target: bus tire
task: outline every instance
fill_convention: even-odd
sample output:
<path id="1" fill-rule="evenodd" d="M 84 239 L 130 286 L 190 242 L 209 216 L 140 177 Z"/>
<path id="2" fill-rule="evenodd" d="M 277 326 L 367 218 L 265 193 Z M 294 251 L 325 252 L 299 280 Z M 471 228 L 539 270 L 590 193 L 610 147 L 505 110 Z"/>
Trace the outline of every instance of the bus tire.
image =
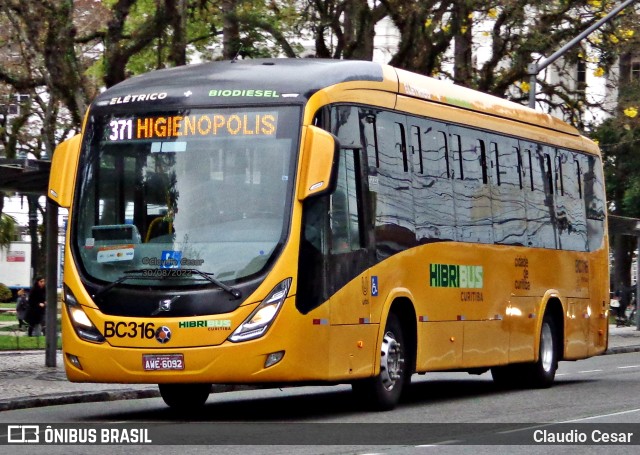
<path id="1" fill-rule="evenodd" d="M 554 381 L 556 372 L 558 365 L 559 340 L 554 319 L 548 313 L 543 320 L 540 336 L 539 351 L 539 358 L 537 362 L 528 365 L 527 377 L 530 386 L 536 388 L 547 388 L 551 386 Z"/>
<path id="2" fill-rule="evenodd" d="M 502 388 L 513 388 L 517 386 L 520 379 L 520 377 L 518 369 L 518 365 L 504 365 L 491 368 L 491 373 L 493 381 L 496 385 Z"/>
<path id="3" fill-rule="evenodd" d="M 558 337 L 553 318 L 548 315 L 544 317 L 540 337 L 540 345 L 539 358 L 537 362 L 529 363 L 523 363 L 499 366 L 491 368 L 491 372 L 494 383 L 501 388 L 521 388 L 525 387 L 540 388 L 547 388 L 551 386 L 555 378 L 555 374 L 558 366 Z"/>
<path id="4" fill-rule="evenodd" d="M 160 394 L 164 402 L 172 409 L 182 411 L 203 407 L 211 391 L 211 384 L 189 384 L 159 384 L 159 388 Z"/>
<path id="5" fill-rule="evenodd" d="M 388 318 L 380 348 L 380 372 L 377 376 L 357 381 L 352 384 L 353 392 L 366 408 L 377 411 L 384 411 L 393 409 L 399 402 L 404 386 L 408 384 L 408 377 L 407 364 L 404 358 L 405 354 L 404 341 L 401 325 L 397 316 L 391 312 Z"/>

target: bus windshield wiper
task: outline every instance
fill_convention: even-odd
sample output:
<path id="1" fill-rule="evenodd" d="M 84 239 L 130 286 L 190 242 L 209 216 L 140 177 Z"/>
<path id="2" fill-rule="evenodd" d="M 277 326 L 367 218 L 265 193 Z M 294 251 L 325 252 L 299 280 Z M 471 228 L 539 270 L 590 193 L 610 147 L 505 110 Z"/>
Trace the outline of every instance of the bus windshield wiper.
<path id="1" fill-rule="evenodd" d="M 241 295 L 240 291 L 230 287 L 213 277 L 213 273 L 202 272 L 202 271 L 195 269 L 178 269 L 181 271 L 180 275 L 163 275 L 161 274 L 157 276 L 149 275 L 149 270 L 156 270 L 154 269 L 135 269 L 124 271 L 124 275 L 100 289 L 92 296 L 95 299 L 102 295 L 121 283 L 130 279 L 146 279 L 150 280 L 163 279 L 185 276 L 185 274 L 190 274 L 197 275 L 212 283 L 232 295 L 233 299 L 239 299 Z"/>
<path id="2" fill-rule="evenodd" d="M 219 280 L 213 277 L 213 273 L 204 272 L 196 269 L 180 269 L 186 272 L 198 275 L 221 288 L 222 289 L 232 295 L 234 299 L 239 299 L 241 296 L 241 292 L 238 290 L 230 287 L 223 283 Z"/>
<path id="3" fill-rule="evenodd" d="M 101 295 L 107 292 L 114 287 L 123 282 L 127 280 L 135 278 L 138 279 L 143 279 L 154 278 L 156 277 L 138 276 L 135 275 L 139 274 L 146 273 L 148 269 L 136 269 L 124 271 L 124 275 L 123 275 L 111 283 L 105 286 L 100 289 L 92 296 L 94 300 L 98 298 Z"/>

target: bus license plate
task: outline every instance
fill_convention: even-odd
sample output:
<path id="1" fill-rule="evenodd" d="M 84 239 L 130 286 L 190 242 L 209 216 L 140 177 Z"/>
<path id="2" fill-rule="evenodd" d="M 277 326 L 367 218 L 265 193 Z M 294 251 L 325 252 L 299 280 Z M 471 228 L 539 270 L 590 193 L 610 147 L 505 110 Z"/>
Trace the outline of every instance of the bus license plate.
<path id="1" fill-rule="evenodd" d="M 163 355 L 143 355 L 143 367 L 145 371 L 179 370 L 184 370 L 184 359 L 183 354 L 167 354 Z"/>

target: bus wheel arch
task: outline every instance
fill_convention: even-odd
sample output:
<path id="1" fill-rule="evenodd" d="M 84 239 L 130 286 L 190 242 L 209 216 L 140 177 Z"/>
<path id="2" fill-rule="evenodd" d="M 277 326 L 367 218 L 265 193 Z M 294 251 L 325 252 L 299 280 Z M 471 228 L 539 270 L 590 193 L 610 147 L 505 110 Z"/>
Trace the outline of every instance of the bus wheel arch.
<path id="1" fill-rule="evenodd" d="M 352 383 L 353 392 L 358 400 L 367 408 L 378 411 L 384 411 L 392 409 L 397 405 L 403 393 L 410 384 L 411 375 L 415 370 L 415 362 L 417 347 L 416 341 L 417 333 L 415 314 L 411 302 L 405 298 L 396 298 L 390 308 L 387 317 L 383 319 L 384 325 L 384 330 L 381 334 L 379 343 L 380 349 L 375 351 L 380 353 L 380 357 L 376 366 L 379 371 L 375 376 L 359 380 Z"/>
<path id="2" fill-rule="evenodd" d="M 564 324 L 562 304 L 557 297 L 551 297 L 541 309 L 543 315 L 535 345 L 537 349 L 534 361 L 526 363 L 520 363 L 498 366 L 491 368 L 491 373 L 494 381 L 499 387 L 514 388 L 522 387 L 543 388 L 549 388 L 555 379 L 555 375 L 559 361 L 563 358 L 564 334 Z"/>

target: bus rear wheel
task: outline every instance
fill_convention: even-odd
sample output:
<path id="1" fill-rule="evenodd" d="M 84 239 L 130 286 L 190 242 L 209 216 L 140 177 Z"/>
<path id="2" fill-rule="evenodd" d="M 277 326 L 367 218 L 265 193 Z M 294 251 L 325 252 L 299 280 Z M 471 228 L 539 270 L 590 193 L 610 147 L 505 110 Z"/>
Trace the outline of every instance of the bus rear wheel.
<path id="1" fill-rule="evenodd" d="M 211 384 L 159 384 L 159 388 L 160 394 L 164 402 L 172 409 L 182 411 L 189 410 L 202 407 L 205 403 L 211 391 Z"/>
<path id="2" fill-rule="evenodd" d="M 352 384 L 352 388 L 355 395 L 367 408 L 378 411 L 383 411 L 393 409 L 399 401 L 404 387 L 408 382 L 407 364 L 405 358 L 404 340 L 400 322 L 395 314 L 390 314 L 380 348 L 380 372 L 377 376 L 357 381 Z"/>
<path id="3" fill-rule="evenodd" d="M 558 365 L 558 337 L 554 320 L 551 316 L 545 315 L 542 325 L 540 336 L 539 358 L 537 362 L 527 365 L 527 373 L 529 381 L 529 386 L 537 388 L 547 388 L 551 386 L 554 381 L 556 372 Z"/>
<path id="4" fill-rule="evenodd" d="M 539 358 L 537 362 L 530 363 L 516 364 L 494 367 L 491 370 L 492 376 L 495 383 L 500 387 L 515 388 L 520 387 L 547 388 L 551 386 L 555 378 L 555 374 L 558 366 L 558 337 L 554 320 L 551 316 L 546 315 L 543 320 L 540 336 L 539 351 Z"/>

